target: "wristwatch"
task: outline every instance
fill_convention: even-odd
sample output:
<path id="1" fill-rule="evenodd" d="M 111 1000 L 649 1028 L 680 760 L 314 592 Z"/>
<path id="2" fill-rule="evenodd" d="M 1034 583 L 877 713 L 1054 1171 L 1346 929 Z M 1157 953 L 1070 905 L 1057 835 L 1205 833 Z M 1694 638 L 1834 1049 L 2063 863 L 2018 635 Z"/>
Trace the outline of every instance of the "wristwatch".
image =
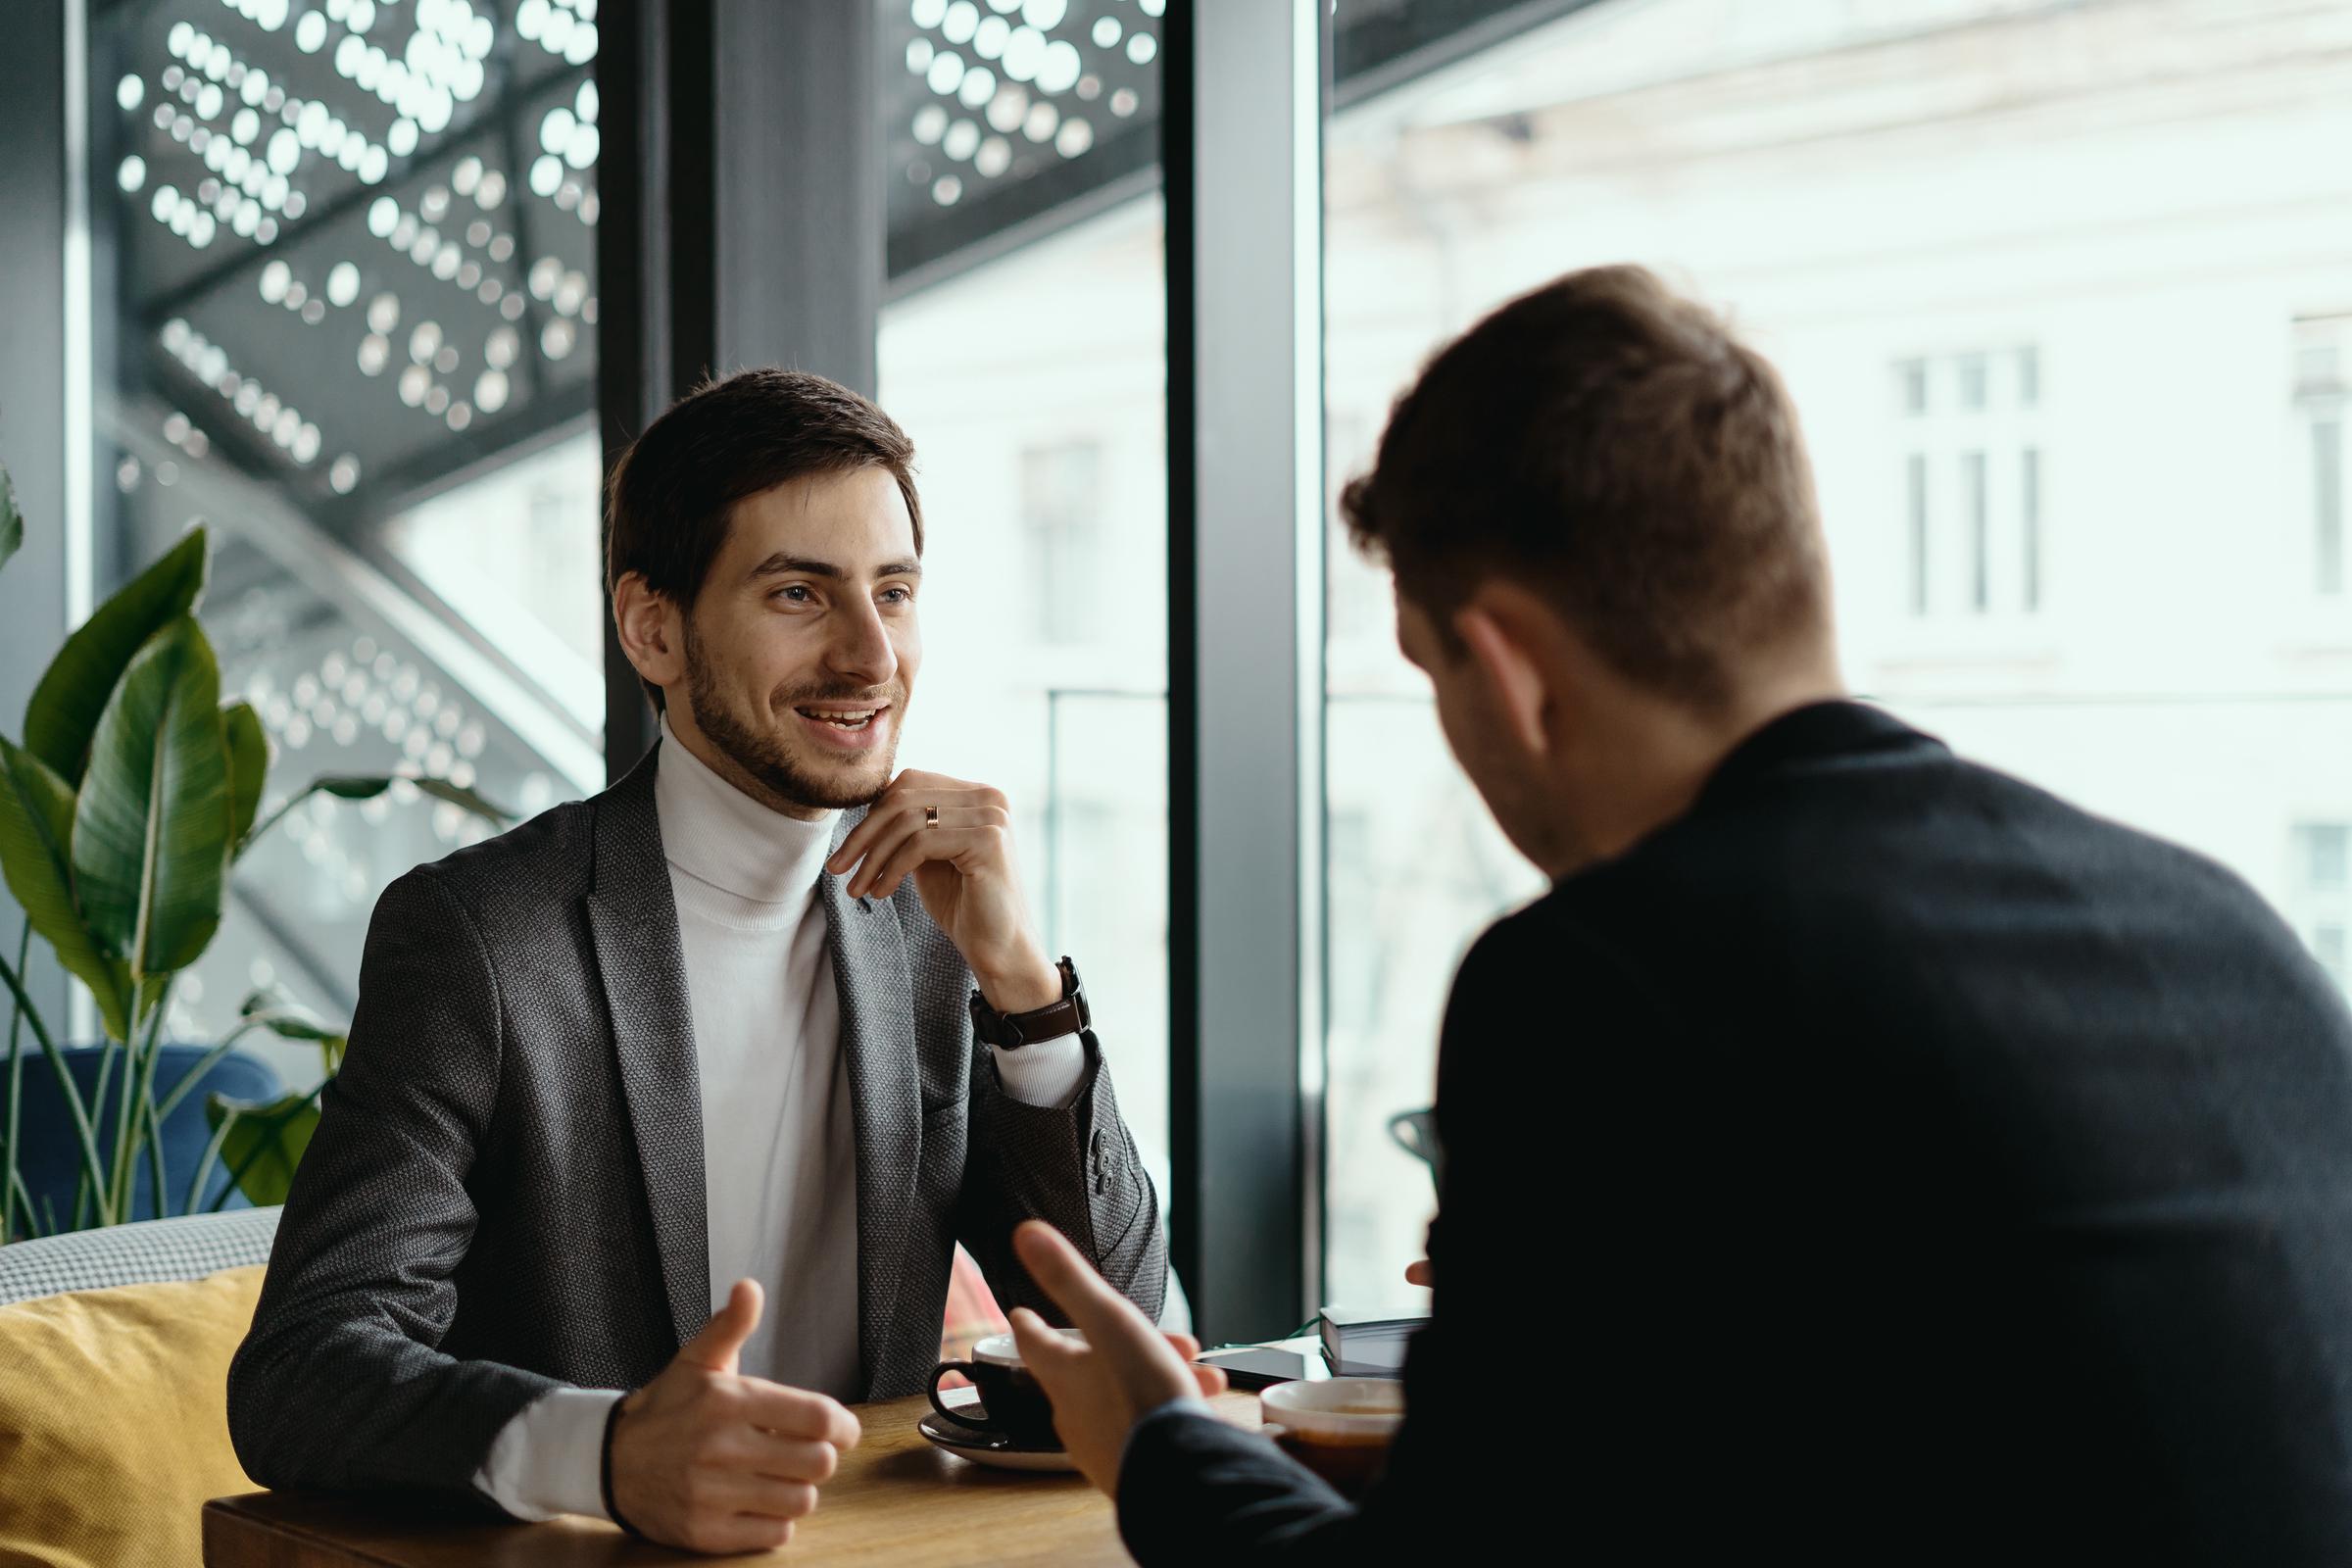
<path id="1" fill-rule="evenodd" d="M 1046 1006 L 1024 1012 L 1004 1015 L 988 1004 L 979 989 L 971 991 L 969 1008 L 978 1039 L 998 1049 L 1012 1050 L 1029 1043 L 1083 1032 L 1091 1027 L 1091 1013 L 1074 961 L 1064 955 L 1056 966 L 1062 981 L 1062 999 Z"/>

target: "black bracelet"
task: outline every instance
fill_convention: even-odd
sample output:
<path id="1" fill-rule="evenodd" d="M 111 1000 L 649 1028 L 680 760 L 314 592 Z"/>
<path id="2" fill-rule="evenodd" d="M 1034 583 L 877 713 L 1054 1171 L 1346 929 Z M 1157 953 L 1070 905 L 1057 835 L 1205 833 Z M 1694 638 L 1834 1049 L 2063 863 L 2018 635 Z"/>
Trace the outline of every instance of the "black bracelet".
<path id="1" fill-rule="evenodd" d="M 615 1505 L 612 1487 L 612 1447 L 614 1431 L 627 1395 L 612 1400 L 604 1428 L 600 1465 L 600 1487 L 603 1505 L 609 1519 L 626 1535 L 641 1540 L 648 1539 L 623 1517 Z"/>

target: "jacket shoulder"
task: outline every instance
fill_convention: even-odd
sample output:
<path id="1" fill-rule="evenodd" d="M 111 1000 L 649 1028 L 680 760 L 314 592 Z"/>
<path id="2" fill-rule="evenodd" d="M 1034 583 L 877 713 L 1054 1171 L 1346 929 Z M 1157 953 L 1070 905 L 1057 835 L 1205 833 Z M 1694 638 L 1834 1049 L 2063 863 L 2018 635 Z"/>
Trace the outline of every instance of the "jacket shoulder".
<path id="1" fill-rule="evenodd" d="M 593 864 L 593 833 L 596 804 L 593 799 L 561 803 L 510 830 L 415 867 L 387 889 L 387 899 L 406 885 L 431 884 L 461 904 L 486 925 L 504 924 L 496 916 L 544 911 L 549 905 L 574 903 L 588 891 Z"/>

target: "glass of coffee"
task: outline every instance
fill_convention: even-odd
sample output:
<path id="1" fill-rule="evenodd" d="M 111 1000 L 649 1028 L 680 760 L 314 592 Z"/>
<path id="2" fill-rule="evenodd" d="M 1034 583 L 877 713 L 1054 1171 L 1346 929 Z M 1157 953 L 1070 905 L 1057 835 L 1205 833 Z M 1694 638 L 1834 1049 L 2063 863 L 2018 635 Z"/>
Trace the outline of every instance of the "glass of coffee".
<path id="1" fill-rule="evenodd" d="M 1267 1432 L 1282 1448 L 1349 1498 L 1361 1497 L 1386 1464 L 1388 1449 L 1404 1418 L 1403 1385 L 1397 1380 L 1345 1377 L 1313 1382 L 1289 1382 L 1271 1386 L 1260 1393 L 1261 1415 Z"/>
<path id="2" fill-rule="evenodd" d="M 1058 1447 L 1050 1399 L 1022 1362 L 1015 1339 L 1009 1333 L 987 1336 L 974 1345 L 969 1360 L 946 1360 L 936 1364 L 928 1392 L 933 1410 L 945 1421 L 977 1432 L 1005 1437 L 1024 1448 L 1049 1449 Z M 940 1399 L 939 1381 L 950 1372 L 962 1374 L 978 1389 L 980 1406 L 950 1407 Z M 1082 1340 L 1077 1330 L 1061 1330 L 1066 1338 Z"/>

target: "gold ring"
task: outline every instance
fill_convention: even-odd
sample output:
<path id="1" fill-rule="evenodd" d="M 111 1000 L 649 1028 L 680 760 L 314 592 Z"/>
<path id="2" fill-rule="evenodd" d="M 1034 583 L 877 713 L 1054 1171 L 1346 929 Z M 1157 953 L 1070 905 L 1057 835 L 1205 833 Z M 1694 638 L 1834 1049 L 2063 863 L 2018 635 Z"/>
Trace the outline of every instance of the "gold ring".
<path id="1" fill-rule="evenodd" d="M 935 829 L 940 825 L 939 808 L 935 806 L 925 806 L 924 810 L 926 827 Z"/>

